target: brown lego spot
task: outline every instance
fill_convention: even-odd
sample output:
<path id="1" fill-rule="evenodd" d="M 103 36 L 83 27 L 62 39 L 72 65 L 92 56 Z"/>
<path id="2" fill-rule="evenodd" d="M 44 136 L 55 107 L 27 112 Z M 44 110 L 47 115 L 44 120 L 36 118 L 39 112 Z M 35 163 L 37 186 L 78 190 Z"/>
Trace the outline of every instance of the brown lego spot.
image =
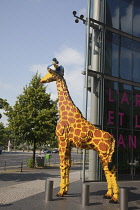
<path id="1" fill-rule="evenodd" d="M 64 133 L 64 129 L 62 127 L 59 131 L 61 135 Z"/>
<path id="2" fill-rule="evenodd" d="M 62 136 L 59 137 L 60 141 L 64 141 L 66 139 Z"/>
<path id="3" fill-rule="evenodd" d="M 75 129 L 75 134 L 78 135 L 80 134 L 80 129 Z"/>
<path id="4" fill-rule="evenodd" d="M 71 99 L 68 97 L 66 97 L 66 100 L 69 101 Z"/>
<path id="5" fill-rule="evenodd" d="M 90 126 L 89 129 L 93 131 L 95 130 L 95 126 Z"/>
<path id="6" fill-rule="evenodd" d="M 60 96 L 59 100 L 62 101 L 64 100 L 64 97 L 62 96 Z"/>
<path id="7" fill-rule="evenodd" d="M 69 112 L 70 108 L 69 105 L 68 107 L 67 105 L 66 110 L 68 110 Z"/>
<path id="8" fill-rule="evenodd" d="M 81 124 L 77 124 L 77 128 L 81 128 Z"/>
<path id="9" fill-rule="evenodd" d="M 76 112 L 76 108 L 74 107 L 72 108 L 71 109 L 72 112 Z"/>
<path id="10" fill-rule="evenodd" d="M 106 146 L 103 142 L 100 142 L 99 145 L 100 150 L 103 151 L 107 151 L 107 147 Z"/>
<path id="11" fill-rule="evenodd" d="M 76 120 L 77 123 L 81 123 L 81 125 L 82 125 L 81 121 L 82 123 L 81 119 Z"/>
<path id="12" fill-rule="evenodd" d="M 67 115 L 63 115 L 65 116 L 62 116 L 62 120 L 64 121 L 67 120 L 68 116 L 67 118 Z"/>
<path id="13" fill-rule="evenodd" d="M 81 115 L 80 114 L 76 114 L 75 116 L 76 118 L 80 118 Z"/>
<path id="14" fill-rule="evenodd" d="M 70 132 L 73 132 L 74 130 L 74 128 L 72 126 L 70 129 Z"/>
<path id="15" fill-rule="evenodd" d="M 61 111 L 65 111 L 65 106 L 61 106 L 60 109 Z"/>
<path id="16" fill-rule="evenodd" d="M 62 95 L 63 95 L 63 91 L 60 91 L 59 94 Z"/>
<path id="17" fill-rule="evenodd" d="M 82 131 L 85 132 L 87 132 L 87 128 L 86 127 L 82 127 Z"/>
<path id="18" fill-rule="evenodd" d="M 68 113 L 69 116 L 73 116 L 74 114 L 71 112 Z"/>
<path id="19" fill-rule="evenodd" d="M 73 118 L 68 118 L 68 121 L 71 123 L 75 123 L 75 119 Z"/>
<path id="20" fill-rule="evenodd" d="M 86 133 L 81 133 L 81 137 L 83 138 L 86 137 Z"/>
<path id="21" fill-rule="evenodd" d="M 93 140 L 96 145 L 98 145 L 98 144 L 100 141 L 100 139 L 95 139 Z"/>
<path id="22" fill-rule="evenodd" d="M 102 134 L 100 130 L 96 130 L 94 133 L 94 136 L 97 137 L 102 137 Z"/>
<path id="23" fill-rule="evenodd" d="M 61 124 L 63 126 L 68 126 L 69 125 L 67 121 L 62 121 Z"/>
<path id="24" fill-rule="evenodd" d="M 110 138 L 110 134 L 106 132 L 105 132 L 103 136 L 105 138 Z"/>
<path id="25" fill-rule="evenodd" d="M 82 126 L 86 126 L 86 124 L 84 123 L 82 123 Z"/>
<path id="26" fill-rule="evenodd" d="M 66 147 L 66 142 L 60 142 L 61 147 Z"/>
<path id="27" fill-rule="evenodd" d="M 69 138 L 73 138 L 73 134 L 69 134 Z"/>
<path id="28" fill-rule="evenodd" d="M 68 102 L 66 101 L 63 102 L 64 105 L 68 105 Z"/>
<path id="29" fill-rule="evenodd" d="M 88 136 L 93 137 L 93 134 L 90 130 L 88 133 Z"/>
<path id="30" fill-rule="evenodd" d="M 74 138 L 75 141 L 78 141 L 78 137 L 76 135 Z"/>
<path id="31" fill-rule="evenodd" d="M 64 111 L 63 113 L 62 111 L 62 116 L 69 114 L 66 112 L 68 111 Z"/>

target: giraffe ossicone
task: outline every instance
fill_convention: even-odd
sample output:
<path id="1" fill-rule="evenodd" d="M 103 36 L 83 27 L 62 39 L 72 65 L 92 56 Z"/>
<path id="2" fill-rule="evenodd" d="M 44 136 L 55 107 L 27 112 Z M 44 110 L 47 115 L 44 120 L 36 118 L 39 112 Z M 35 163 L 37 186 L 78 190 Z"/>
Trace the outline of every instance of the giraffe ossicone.
<path id="1" fill-rule="evenodd" d="M 77 147 L 81 149 L 92 149 L 97 152 L 101 162 L 105 175 L 107 181 L 108 189 L 107 193 L 103 197 L 107 199 L 110 199 L 109 203 L 117 203 L 119 198 L 119 190 L 116 177 L 116 171 L 115 167 L 112 163 L 112 156 L 114 152 L 115 140 L 113 136 L 107 132 L 99 129 L 85 119 L 79 109 L 75 105 L 72 100 L 68 90 L 66 82 L 63 76 L 64 74 L 64 67 L 60 65 L 56 58 L 53 61 L 52 65 L 49 65 L 47 69 L 48 73 L 41 79 L 40 83 L 47 83 L 51 82 L 56 81 L 57 88 L 58 94 L 59 116 L 59 120 L 56 127 L 56 135 L 58 139 L 58 143 L 60 160 L 60 174 L 61 178 L 60 185 L 60 190 L 57 195 L 60 196 L 67 194 L 69 186 L 69 172 L 71 164 L 71 147 L 73 146 Z"/>

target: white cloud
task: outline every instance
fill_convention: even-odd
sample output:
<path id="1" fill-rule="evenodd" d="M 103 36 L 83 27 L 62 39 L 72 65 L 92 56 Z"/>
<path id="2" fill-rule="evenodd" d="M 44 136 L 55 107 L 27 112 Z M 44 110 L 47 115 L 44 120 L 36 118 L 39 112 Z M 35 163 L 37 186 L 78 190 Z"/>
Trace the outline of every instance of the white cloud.
<path id="1" fill-rule="evenodd" d="M 67 47 L 62 47 L 59 51 L 54 53 L 54 57 L 56 57 L 61 65 L 63 65 L 65 70 L 64 75 L 71 97 L 76 106 L 82 111 L 83 101 L 83 80 L 84 82 L 83 75 L 80 73 L 83 71 L 84 67 L 84 55 L 77 50 L 73 48 Z M 49 64 L 41 64 L 33 65 L 30 67 L 30 71 L 35 72 L 38 70 L 39 74 L 43 75 L 41 76 L 43 77 L 46 73 L 46 67 L 52 62 L 51 60 Z M 51 98 L 54 100 L 58 97 L 57 92 L 56 86 L 54 83 L 51 83 L 47 84 L 47 92 L 51 93 Z"/>
<path id="2" fill-rule="evenodd" d="M 78 66 L 83 65 L 84 62 L 83 55 L 75 49 L 68 47 L 63 47 L 63 48 L 58 51 L 60 52 L 57 52 L 56 51 L 55 56 L 58 60 L 58 61 L 64 65 L 69 65 L 67 66 L 74 65 Z M 75 68 L 74 66 L 70 68 Z"/>

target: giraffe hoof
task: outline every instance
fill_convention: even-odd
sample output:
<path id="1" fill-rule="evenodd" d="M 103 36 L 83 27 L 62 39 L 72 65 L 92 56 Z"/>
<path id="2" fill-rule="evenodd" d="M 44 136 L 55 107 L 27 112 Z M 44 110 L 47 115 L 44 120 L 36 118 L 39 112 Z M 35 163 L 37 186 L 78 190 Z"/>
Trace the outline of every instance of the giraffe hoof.
<path id="1" fill-rule="evenodd" d="M 111 199 L 113 197 L 111 196 L 106 194 L 102 197 L 105 199 Z"/>
<path id="2" fill-rule="evenodd" d="M 59 197 L 63 197 L 63 194 L 61 193 L 57 193 L 56 196 Z"/>
<path id="3" fill-rule="evenodd" d="M 109 201 L 109 203 L 116 204 L 118 203 L 117 199 L 116 201 L 112 199 Z"/>
<path id="4" fill-rule="evenodd" d="M 118 203 L 118 199 L 117 199 L 113 197 L 112 197 L 110 201 L 109 202 L 109 203 L 116 204 Z"/>

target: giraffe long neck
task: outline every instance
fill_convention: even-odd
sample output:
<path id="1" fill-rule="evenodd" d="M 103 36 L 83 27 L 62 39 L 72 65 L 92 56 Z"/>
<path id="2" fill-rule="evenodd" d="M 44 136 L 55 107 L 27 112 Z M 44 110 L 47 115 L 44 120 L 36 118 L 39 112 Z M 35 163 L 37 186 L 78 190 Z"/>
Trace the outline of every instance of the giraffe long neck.
<path id="1" fill-rule="evenodd" d="M 59 79 L 56 81 L 58 93 L 58 97 L 59 111 L 59 118 L 64 120 L 64 119 L 66 120 L 68 115 L 69 115 L 69 119 L 71 114 L 71 118 L 72 118 L 74 113 L 79 115 L 80 118 L 81 116 L 81 114 L 79 110 L 74 104 L 72 100 L 67 87 L 66 82 L 64 79 L 65 78 Z M 72 121 L 72 119 L 70 120 Z"/>

